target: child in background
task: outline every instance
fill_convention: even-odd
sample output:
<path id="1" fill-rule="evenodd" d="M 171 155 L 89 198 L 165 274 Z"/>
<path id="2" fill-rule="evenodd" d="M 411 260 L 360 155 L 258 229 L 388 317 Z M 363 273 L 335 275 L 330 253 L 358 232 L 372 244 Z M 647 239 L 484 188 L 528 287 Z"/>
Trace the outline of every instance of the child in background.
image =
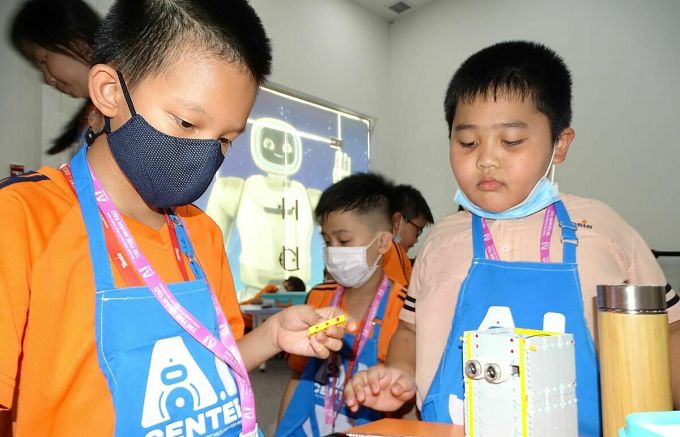
<path id="1" fill-rule="evenodd" d="M 4 212 L 0 238 L 7 247 L 0 252 L 0 410 L 12 409 L 15 436 L 113 435 L 122 436 L 197 435 L 257 436 L 255 403 L 247 372 L 281 350 L 323 358 L 341 347 L 344 328 L 334 327 L 310 337 L 307 327 L 339 314 L 339 310 L 295 306 L 274 315 L 250 334 L 242 336 L 243 326 L 219 229 L 202 211 L 191 205 L 210 184 L 232 141 L 244 130 L 259 86 L 270 73 L 270 44 L 258 16 L 245 0 L 120 0 L 114 3 L 96 37 L 88 87 L 91 99 L 105 121 L 105 133 L 80 150 L 69 164 L 58 170 L 49 168 L 0 182 L 0 202 Z"/>
<path id="2" fill-rule="evenodd" d="M 89 98 L 88 85 L 88 77 L 94 37 L 101 21 L 96 12 L 82 0 L 61 0 L 55 1 L 31 0 L 22 4 L 12 20 L 10 36 L 13 47 L 29 62 L 42 73 L 44 82 L 61 92 L 75 98 L 86 99 L 81 108 L 64 128 L 62 134 L 54 140 L 47 153 L 51 155 L 59 153 L 72 147 L 73 154 L 82 143 L 91 114 L 96 112 Z"/>
<path id="3" fill-rule="evenodd" d="M 278 285 L 272 284 L 267 284 L 261 289 L 256 293 L 256 295 L 249 299 L 240 302 L 241 305 L 252 304 L 259 305 L 263 303 L 263 295 L 272 294 L 276 293 L 279 289 Z M 247 328 L 247 323 L 246 326 Z"/>
<path id="4" fill-rule="evenodd" d="M 403 184 L 395 187 L 395 211 L 392 216 L 392 232 L 394 236 L 390 250 L 386 253 L 383 259 L 383 268 L 389 276 L 408 287 L 412 271 L 412 265 L 407 253 L 416 243 L 426 226 L 434 223 L 433 216 L 427 203 L 420 192 L 412 186 Z"/>
<path id="5" fill-rule="evenodd" d="M 355 372 L 384 361 L 388 343 L 396 328 L 405 293 L 401 285 L 391 280 L 382 270 L 380 259 L 392 244 L 391 219 L 393 208 L 393 186 L 381 176 L 369 173 L 351 175 L 330 187 L 323 193 L 315 210 L 316 217 L 321 226 L 323 238 L 326 244 L 325 255 L 326 267 L 337 283 L 319 285 L 310 291 L 307 303 L 315 307 L 339 306 L 353 319 L 362 321 L 359 330 L 346 334 L 342 350 L 326 359 L 291 356 L 289 361 L 294 372 L 285 390 L 280 409 L 277 436 L 318 436 L 345 430 L 353 426 L 382 418 L 382 414 L 369 408 L 362 408 L 352 414 L 344 406 L 342 388 L 347 379 Z"/>
<path id="6" fill-rule="evenodd" d="M 600 436 L 597 350 L 593 341 L 595 309 L 594 302 L 597 284 L 667 284 L 663 274 L 642 237 L 611 209 L 595 200 L 559 193 L 546 177 L 553 164 L 563 163 L 575 134 L 571 122 L 571 76 L 561 57 L 545 46 L 531 42 L 517 41 L 496 44 L 469 57 L 453 76 L 446 95 L 445 112 L 450 134 L 450 163 L 459 187 L 455 199 L 466 210 L 442 219 L 432 230 L 418 255 L 407 298 L 413 305 L 402 309 L 400 325 L 390 344 L 386 366 L 378 366 L 356 375 L 346 387 L 347 404 L 354 410 L 362 404 L 384 411 L 393 410 L 416 394 L 423 421 L 463 423 L 464 394 L 460 335 L 467 330 L 485 329 L 498 325 L 573 333 L 575 339 L 579 436 Z M 668 287 L 669 321 L 679 326 L 680 307 L 676 293 Z M 564 317 L 563 326 L 543 326 L 546 313 L 558 313 Z M 671 350 L 676 359 L 680 346 L 680 329 L 671 333 Z M 680 363 L 674 362 L 672 367 L 677 376 Z M 676 404 L 680 387 L 674 389 Z"/>
<path id="7" fill-rule="evenodd" d="M 285 308 L 293 305 L 292 299 L 283 300 L 275 298 L 277 296 L 271 296 L 279 291 L 279 287 L 274 284 L 266 284 L 253 298 L 240 302 L 241 305 L 248 305 L 252 304 L 265 306 L 265 299 L 272 301 L 275 306 L 281 308 Z M 283 287 L 285 291 L 305 291 L 305 284 L 299 277 L 291 276 L 282 282 Z M 242 313 L 246 333 L 253 328 L 253 318 L 252 314 Z M 273 306 L 270 302 L 267 306 Z"/>
<path id="8" fill-rule="evenodd" d="M 290 276 L 283 282 L 283 286 L 286 291 L 291 292 L 295 291 L 299 291 L 303 292 L 306 291 L 306 286 L 304 282 L 298 277 L 294 276 Z"/>
<path id="9" fill-rule="evenodd" d="M 268 294 L 274 294 L 279 291 L 279 287 L 274 284 L 266 284 L 253 298 L 240 302 L 242 304 L 263 304 L 263 298 L 266 298 Z M 303 292 L 306 291 L 306 287 L 303 281 L 299 277 L 291 276 L 282 282 L 282 286 L 286 292 L 295 291 L 299 291 Z M 280 304 L 277 300 L 277 306 L 289 306 L 292 304 Z M 275 296 L 269 296 L 270 299 L 275 299 Z"/>

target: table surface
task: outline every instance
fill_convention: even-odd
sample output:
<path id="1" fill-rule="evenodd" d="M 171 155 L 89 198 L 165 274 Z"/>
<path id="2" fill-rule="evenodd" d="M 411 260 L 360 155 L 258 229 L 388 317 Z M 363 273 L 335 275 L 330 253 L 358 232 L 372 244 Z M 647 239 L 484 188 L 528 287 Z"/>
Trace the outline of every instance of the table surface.
<path id="1" fill-rule="evenodd" d="M 411 420 L 393 419 L 387 418 L 349 429 L 345 433 L 349 436 L 397 436 L 440 437 L 464 437 L 464 426 L 426 422 Z"/>

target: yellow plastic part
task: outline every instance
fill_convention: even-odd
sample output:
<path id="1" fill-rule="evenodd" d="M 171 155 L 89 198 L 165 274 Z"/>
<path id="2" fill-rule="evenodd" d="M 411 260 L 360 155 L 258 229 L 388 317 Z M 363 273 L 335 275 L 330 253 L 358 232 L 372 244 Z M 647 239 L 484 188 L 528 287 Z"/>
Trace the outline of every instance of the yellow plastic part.
<path id="1" fill-rule="evenodd" d="M 346 318 L 344 314 L 343 314 L 314 325 L 308 328 L 308 335 L 312 336 L 320 332 L 324 331 L 333 326 L 341 326 L 345 324 Z"/>

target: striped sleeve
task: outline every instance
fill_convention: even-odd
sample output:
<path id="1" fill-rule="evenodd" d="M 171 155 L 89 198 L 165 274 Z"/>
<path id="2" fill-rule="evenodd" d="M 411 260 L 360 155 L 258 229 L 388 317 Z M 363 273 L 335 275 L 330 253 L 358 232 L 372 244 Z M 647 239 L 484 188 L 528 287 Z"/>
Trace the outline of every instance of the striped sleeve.
<path id="1" fill-rule="evenodd" d="M 666 292 L 667 308 L 670 308 L 669 309 L 674 306 L 680 301 L 680 297 L 676 291 L 672 288 L 670 284 L 666 284 Z"/>
<path id="2" fill-rule="evenodd" d="M 408 323 L 415 324 L 416 299 L 410 292 L 399 296 L 399 298 L 403 300 L 403 306 L 401 310 L 399 318 L 404 321 Z"/>
<path id="3" fill-rule="evenodd" d="M 403 308 L 408 311 L 415 312 L 415 308 L 416 300 L 415 298 L 409 295 L 406 295 L 405 298 L 404 306 Z"/>

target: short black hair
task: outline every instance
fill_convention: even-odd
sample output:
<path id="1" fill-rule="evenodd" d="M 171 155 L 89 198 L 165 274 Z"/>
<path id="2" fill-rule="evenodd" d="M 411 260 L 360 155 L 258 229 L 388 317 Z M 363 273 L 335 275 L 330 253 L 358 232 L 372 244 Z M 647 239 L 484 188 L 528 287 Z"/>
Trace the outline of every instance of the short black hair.
<path id="1" fill-rule="evenodd" d="M 435 223 L 429 206 L 419 190 L 410 185 L 404 184 L 400 184 L 395 187 L 395 199 L 396 203 L 395 208 L 406 220 L 413 220 L 422 216 L 430 224 Z"/>
<path id="2" fill-rule="evenodd" d="M 376 173 L 356 173 L 345 178 L 326 189 L 321 196 L 315 210 L 315 215 L 318 222 L 322 224 L 331 212 L 355 212 L 362 215 L 375 214 L 383 220 L 386 227 L 391 228 L 391 216 L 395 211 L 394 184 L 383 176 Z"/>
<path id="3" fill-rule="evenodd" d="M 28 61 L 33 62 L 28 51 L 28 46 L 34 44 L 48 50 L 61 53 L 90 65 L 91 50 L 96 32 L 100 26 L 101 20 L 97 13 L 88 5 L 81 0 L 30 0 L 21 5 L 11 22 L 9 38 L 13 47 Z"/>
<path id="4" fill-rule="evenodd" d="M 246 0 L 116 0 L 104 20 L 95 38 L 93 64 L 110 64 L 121 72 L 129 86 L 133 86 L 147 76 L 163 72 L 171 61 L 188 50 L 198 53 L 205 53 L 245 67 L 259 85 L 263 84 L 271 73 L 271 50 L 270 43 L 259 17 Z"/>
<path id="5" fill-rule="evenodd" d="M 555 141 L 563 130 L 570 126 L 572 114 L 571 101 L 571 93 L 572 81 L 570 72 L 563 59 L 553 50 L 541 44 L 527 41 L 509 41 L 495 44 L 472 55 L 460 66 L 453 76 L 447 90 L 444 104 L 445 116 L 450 134 L 457 104 L 461 102 L 472 102 L 478 98 L 492 98 L 496 100 L 500 95 L 522 99 L 530 98 L 538 110 L 549 118 L 552 140 Z"/>
<path id="6" fill-rule="evenodd" d="M 306 291 L 306 286 L 304 282 L 298 277 L 294 276 L 290 276 L 283 282 L 289 282 L 292 286 L 294 291 Z"/>

